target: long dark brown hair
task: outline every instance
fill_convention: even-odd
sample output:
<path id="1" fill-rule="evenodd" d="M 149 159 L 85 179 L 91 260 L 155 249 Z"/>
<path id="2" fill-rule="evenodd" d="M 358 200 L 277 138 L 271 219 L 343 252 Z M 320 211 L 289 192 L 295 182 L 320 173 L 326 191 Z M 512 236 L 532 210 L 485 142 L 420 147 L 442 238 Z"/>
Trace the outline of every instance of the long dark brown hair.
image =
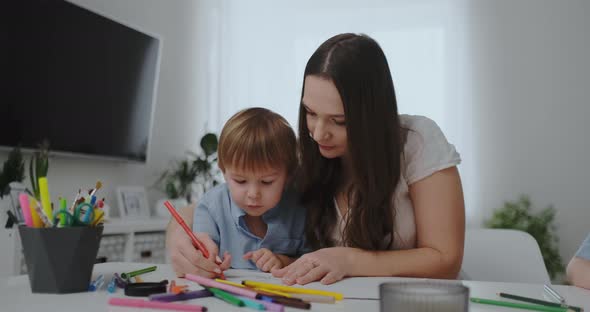
<path id="1" fill-rule="evenodd" d="M 331 80 L 337 88 L 343 103 L 346 122 L 348 149 L 352 166 L 350 177 L 352 181 L 351 187 L 347 192 L 349 204 L 348 216 L 344 231 L 343 241 L 347 246 L 373 250 L 383 250 L 392 248 L 394 234 L 394 217 L 393 196 L 401 174 L 401 160 L 404 141 L 398 115 L 394 86 L 386 58 L 378 43 L 366 35 L 348 34 L 341 34 L 328 39 L 313 54 L 305 67 L 302 99 L 305 88 L 305 78 L 310 75 Z M 310 137 L 304 105 L 300 105 L 299 118 L 299 143 L 301 161 L 300 184 L 303 202 L 308 208 L 306 238 L 311 247 L 316 249 L 335 245 L 331 237 L 336 224 L 336 214 L 334 199 L 343 183 L 341 159 L 325 159 L 320 153 L 316 142 Z"/>

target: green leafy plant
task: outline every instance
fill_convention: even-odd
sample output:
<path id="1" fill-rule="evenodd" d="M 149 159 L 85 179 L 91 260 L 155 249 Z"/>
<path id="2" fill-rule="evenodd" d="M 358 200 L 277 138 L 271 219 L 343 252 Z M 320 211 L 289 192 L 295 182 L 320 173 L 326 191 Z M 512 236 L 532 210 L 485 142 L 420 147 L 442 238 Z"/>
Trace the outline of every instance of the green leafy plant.
<path id="1" fill-rule="evenodd" d="M 217 151 L 218 141 L 217 135 L 213 133 L 207 133 L 201 138 L 200 145 L 203 153 L 187 152 L 187 159 L 179 161 L 175 161 L 171 168 L 163 172 L 155 184 L 171 199 L 175 199 L 183 197 L 191 204 L 193 185 L 198 186 L 203 193 L 213 186 L 217 185 L 218 182 L 215 177 L 215 172 L 217 159 L 216 155 Z"/>
<path id="2" fill-rule="evenodd" d="M 30 160 L 29 165 L 29 176 L 31 184 L 32 191 L 32 195 L 38 200 L 40 200 L 40 194 L 39 185 L 38 181 L 40 177 L 46 177 L 48 172 L 49 162 L 49 143 L 46 141 L 39 145 L 38 150 L 33 153 Z"/>
<path id="3" fill-rule="evenodd" d="M 552 279 L 553 279 L 560 273 L 564 272 L 564 268 L 561 257 L 557 248 L 558 238 L 555 232 L 555 226 L 553 223 L 555 215 L 555 210 L 552 205 L 547 207 L 534 215 L 531 210 L 531 203 L 530 198 L 526 195 L 521 195 L 517 201 L 513 202 L 505 202 L 503 207 L 494 211 L 492 217 L 485 222 L 485 226 L 492 228 L 514 229 L 524 231 L 528 233 L 534 237 L 538 243 L 547 269 Z"/>
<path id="4" fill-rule="evenodd" d="M 2 169 L 0 172 L 0 198 L 10 193 L 9 183 L 14 182 L 22 182 L 24 179 L 24 166 L 25 166 L 22 153 L 19 147 L 15 147 L 9 154 L 7 159 L 4 163 Z"/>

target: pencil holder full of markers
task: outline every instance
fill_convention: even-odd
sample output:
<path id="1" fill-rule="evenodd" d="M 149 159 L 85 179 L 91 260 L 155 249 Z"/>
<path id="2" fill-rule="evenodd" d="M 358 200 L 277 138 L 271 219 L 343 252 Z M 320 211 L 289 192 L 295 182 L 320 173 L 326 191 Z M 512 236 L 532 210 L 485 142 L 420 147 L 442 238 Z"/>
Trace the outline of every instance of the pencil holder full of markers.
<path id="1" fill-rule="evenodd" d="M 96 200 L 97 192 L 102 185 L 98 181 L 96 187 L 88 191 L 88 196 L 84 196 L 80 189 L 69 207 L 64 197 L 59 199 L 59 207 L 55 208 L 51 201 L 46 177 L 39 179 L 40 196 L 35 197 L 24 193 L 19 196 L 20 205 L 24 219 L 24 224 L 19 224 L 19 232 L 32 293 L 70 293 L 87 291 L 89 285 L 103 230 L 103 222 L 104 214 L 102 210 L 103 200 Z"/>

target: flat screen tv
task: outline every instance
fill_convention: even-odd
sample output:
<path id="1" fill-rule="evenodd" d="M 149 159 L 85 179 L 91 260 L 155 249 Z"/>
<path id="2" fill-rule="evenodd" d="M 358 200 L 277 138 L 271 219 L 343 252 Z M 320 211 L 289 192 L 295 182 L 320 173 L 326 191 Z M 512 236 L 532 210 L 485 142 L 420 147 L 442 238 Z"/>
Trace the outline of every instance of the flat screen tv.
<path id="1" fill-rule="evenodd" d="M 0 146 L 6 149 L 18 146 L 24 149 L 35 149 L 46 139 L 53 153 L 119 159 L 146 162 L 156 94 L 161 44 L 158 38 L 68 2 L 59 0 L 19 0 L 3 2 L 0 11 Z"/>

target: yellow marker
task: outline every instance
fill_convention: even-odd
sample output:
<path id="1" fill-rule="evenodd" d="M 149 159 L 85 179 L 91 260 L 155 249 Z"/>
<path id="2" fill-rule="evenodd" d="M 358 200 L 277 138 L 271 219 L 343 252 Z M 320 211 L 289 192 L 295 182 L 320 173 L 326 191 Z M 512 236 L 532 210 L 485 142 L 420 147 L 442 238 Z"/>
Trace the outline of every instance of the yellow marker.
<path id="1" fill-rule="evenodd" d="M 215 279 L 215 281 L 225 284 L 237 287 L 239 287 L 243 288 L 247 286 L 245 286 L 239 283 L 226 280 L 220 279 Z"/>
<path id="2" fill-rule="evenodd" d="M 249 281 L 247 280 L 243 282 L 244 285 L 255 288 L 260 288 L 281 291 L 291 293 L 309 294 L 316 295 L 331 296 L 338 300 L 343 300 L 343 294 L 334 292 L 319 290 L 309 289 L 297 287 L 286 286 L 273 284 L 254 281 Z"/>
<path id="3" fill-rule="evenodd" d="M 44 225 L 40 217 L 37 213 L 36 208 L 38 204 L 35 198 L 31 196 L 29 196 L 29 205 L 33 222 L 33 227 L 36 228 L 40 228 L 44 227 Z"/>
<path id="4" fill-rule="evenodd" d="M 104 211 L 101 209 L 94 209 L 94 218 L 92 222 L 91 221 L 91 225 L 95 226 L 97 224 L 102 220 L 104 215 Z"/>
<path id="5" fill-rule="evenodd" d="M 291 294 L 275 290 L 273 290 L 265 288 L 257 287 L 253 287 L 254 291 L 258 290 L 274 294 L 281 296 L 288 297 L 288 298 L 292 297 Z M 221 279 L 215 279 L 215 281 L 229 285 L 237 287 L 245 288 L 246 286 L 243 285 L 239 283 Z"/>
<path id="6" fill-rule="evenodd" d="M 46 177 L 42 177 L 38 179 L 39 185 L 39 187 L 41 199 L 41 203 L 43 211 L 45 215 L 51 218 L 53 215 L 51 205 L 51 201 L 49 192 L 48 187 L 48 182 Z"/>

